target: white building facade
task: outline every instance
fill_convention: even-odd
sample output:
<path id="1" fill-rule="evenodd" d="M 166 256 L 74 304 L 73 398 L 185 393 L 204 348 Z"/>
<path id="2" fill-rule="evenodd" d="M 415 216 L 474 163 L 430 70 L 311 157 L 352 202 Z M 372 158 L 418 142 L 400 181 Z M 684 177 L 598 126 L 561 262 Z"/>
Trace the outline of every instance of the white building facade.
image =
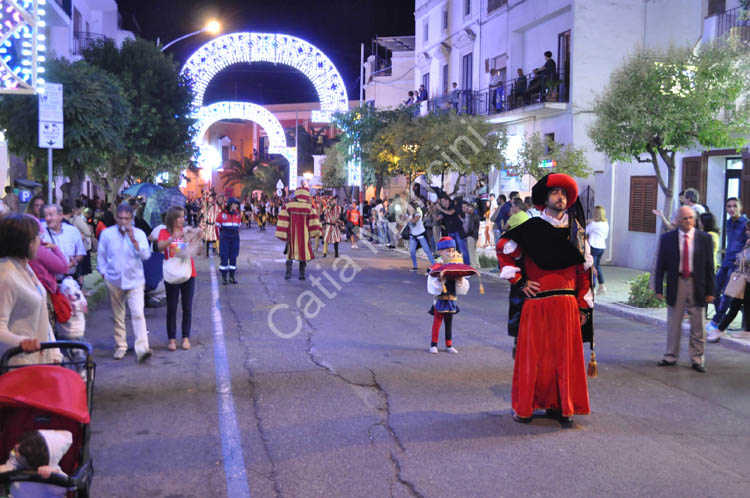
<path id="1" fill-rule="evenodd" d="M 604 259 L 607 263 L 649 270 L 660 227 L 651 210 L 663 206 L 663 197 L 656 184 L 656 177 L 651 164 L 614 164 L 595 150 L 587 132 L 593 120 L 592 108 L 595 96 L 603 91 L 613 71 L 638 47 L 665 48 L 671 45 L 692 47 L 735 29 L 742 29 L 743 22 L 738 15 L 739 0 L 618 0 L 612 3 L 596 0 L 415 0 L 416 59 L 415 85 L 426 84 L 431 100 L 431 111 L 452 107 L 460 112 L 485 115 L 489 121 L 503 127 L 509 134 L 508 158 L 512 161 L 525 136 L 537 132 L 558 142 L 584 148 L 594 175 L 579 181 L 583 204 L 590 209 L 596 204 L 606 208 L 612 230 Z M 750 161 L 734 151 L 706 151 L 695 149 L 678 156 L 676 192 L 694 186 L 702 195 L 701 203 L 706 204 L 722 225 L 724 198 L 731 196 L 745 197 L 750 209 Z M 558 83 L 541 86 L 540 90 L 520 98 L 514 93 L 518 68 L 527 76 L 527 90 L 534 77 L 531 71 L 544 65 L 544 51 L 552 52 Z M 491 72 L 494 68 L 503 84 L 490 87 Z M 495 193 L 504 192 L 497 177 L 489 189 Z M 740 192 L 742 181 L 748 181 L 746 191 Z M 454 81 L 459 92 L 453 94 Z"/>
<path id="2" fill-rule="evenodd" d="M 99 40 L 112 39 L 119 47 L 125 39 L 134 38 L 133 33 L 122 29 L 120 17 L 115 0 L 47 0 L 44 34 L 46 39 L 47 57 L 55 57 L 76 60 L 80 59 L 82 50 Z M 10 160 L 19 167 L 23 160 L 11 156 L 7 152 L 7 144 L 3 139 L 0 143 L 0 180 L 3 186 L 11 184 L 15 170 L 8 174 Z M 87 178 L 81 186 L 81 192 L 91 197 L 95 195 L 103 196 L 103 190 Z M 69 180 L 58 176 L 55 180 L 57 199 L 61 198 L 62 192 L 59 187 Z"/>

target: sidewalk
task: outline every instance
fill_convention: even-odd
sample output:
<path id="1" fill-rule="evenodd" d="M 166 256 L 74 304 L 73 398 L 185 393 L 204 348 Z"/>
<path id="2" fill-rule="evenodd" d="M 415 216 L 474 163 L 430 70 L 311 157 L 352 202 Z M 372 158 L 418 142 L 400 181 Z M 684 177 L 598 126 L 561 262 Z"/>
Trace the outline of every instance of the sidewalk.
<path id="1" fill-rule="evenodd" d="M 667 308 L 637 308 L 627 304 L 629 293 L 629 282 L 638 276 L 647 272 L 628 268 L 602 265 L 602 269 L 605 279 L 606 293 L 595 297 L 596 309 L 629 319 L 657 326 L 659 331 L 665 331 L 667 320 Z M 730 334 L 723 336 L 718 344 L 731 349 L 750 352 L 750 332 L 742 331 L 742 315 L 738 314 L 737 318 L 733 321 L 728 330 Z M 501 280 L 497 272 L 493 272 L 489 269 L 481 269 L 482 277 Z M 494 250 L 487 249 L 477 251 L 489 255 L 494 256 Z M 683 333 L 689 332 L 689 327 L 686 320 L 683 324 Z M 397 249 L 394 251 L 409 255 L 408 250 Z M 709 317 L 713 316 L 714 311 L 712 304 L 709 308 Z M 427 259 L 420 250 L 417 255 L 423 259 Z"/>

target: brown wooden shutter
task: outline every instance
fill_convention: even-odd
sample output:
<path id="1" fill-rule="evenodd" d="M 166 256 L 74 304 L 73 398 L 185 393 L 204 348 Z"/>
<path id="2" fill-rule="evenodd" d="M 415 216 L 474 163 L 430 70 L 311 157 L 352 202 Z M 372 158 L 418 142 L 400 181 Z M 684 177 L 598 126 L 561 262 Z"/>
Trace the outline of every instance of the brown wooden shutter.
<path id="1" fill-rule="evenodd" d="M 700 156 L 694 157 L 684 157 L 682 160 L 682 189 L 683 191 L 689 188 L 694 188 L 699 192 L 700 196 L 699 204 L 706 204 L 707 170 L 707 158 Z"/>
<path id="2" fill-rule="evenodd" d="M 656 233 L 656 218 L 652 211 L 656 208 L 658 192 L 658 184 L 655 176 L 632 176 L 630 180 L 629 224 L 629 231 L 652 233 Z"/>
<path id="3" fill-rule="evenodd" d="M 743 164 L 740 182 L 740 200 L 744 209 L 747 210 L 746 206 L 750 206 L 750 154 L 747 150 L 743 150 L 742 161 Z"/>

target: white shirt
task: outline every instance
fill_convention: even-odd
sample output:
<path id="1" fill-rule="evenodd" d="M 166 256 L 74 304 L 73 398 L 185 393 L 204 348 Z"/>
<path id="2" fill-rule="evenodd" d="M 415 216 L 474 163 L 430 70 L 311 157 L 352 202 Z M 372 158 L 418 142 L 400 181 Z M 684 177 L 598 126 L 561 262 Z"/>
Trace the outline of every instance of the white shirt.
<path id="1" fill-rule="evenodd" d="M 586 230 L 589 239 L 589 243 L 592 248 L 602 249 L 606 249 L 606 241 L 609 231 L 609 224 L 605 221 L 592 221 L 587 225 Z"/>
<path id="2" fill-rule="evenodd" d="M 165 224 L 160 224 L 155 227 L 151 232 L 148 237 L 149 240 L 153 241 L 157 241 L 160 234 L 162 230 L 167 228 Z"/>
<path id="3" fill-rule="evenodd" d="M 410 234 L 416 237 L 421 235 L 425 233 L 425 228 L 423 224 L 422 215 L 422 211 L 420 208 L 416 208 L 413 213 L 410 214 L 410 217 L 415 217 L 413 216 L 419 215 L 419 220 L 415 223 L 409 222 Z"/>
<path id="4" fill-rule="evenodd" d="M 694 246 L 695 228 L 691 228 L 691 230 L 687 232 L 683 232 L 682 230 L 678 230 L 678 246 L 680 257 L 679 268 L 678 270 L 680 274 L 682 274 L 683 264 L 683 257 L 685 238 L 686 236 L 688 238 L 689 260 L 689 266 L 691 276 L 693 273 L 693 262 Z"/>
<path id="5" fill-rule="evenodd" d="M 43 223 L 42 241 L 46 242 L 50 242 L 58 246 L 68 261 L 75 256 L 86 256 L 86 251 L 82 236 L 79 230 L 74 226 L 63 222 L 61 225 L 61 232 L 56 232 Z M 75 271 L 75 266 L 66 273 L 72 275 Z M 58 281 L 63 275 L 55 275 Z"/>
<path id="6" fill-rule="evenodd" d="M 137 228 L 133 227 L 134 236 L 140 249 L 136 250 L 128 235 L 120 233 L 118 225 L 114 225 L 102 231 L 100 236 L 97 260 L 97 269 L 107 281 L 122 290 L 130 290 L 145 284 L 142 261 L 150 259 L 151 253 L 150 245 L 144 232 Z"/>

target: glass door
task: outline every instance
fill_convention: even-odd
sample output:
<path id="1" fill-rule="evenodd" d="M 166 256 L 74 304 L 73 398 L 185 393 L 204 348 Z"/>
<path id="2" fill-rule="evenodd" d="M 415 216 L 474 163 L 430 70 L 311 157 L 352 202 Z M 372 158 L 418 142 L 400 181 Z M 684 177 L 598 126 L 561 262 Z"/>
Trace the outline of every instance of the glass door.
<path id="1" fill-rule="evenodd" d="M 741 199 L 740 190 L 741 177 L 743 165 L 741 158 L 726 158 L 725 175 L 725 181 L 724 198 L 725 200 L 731 197 Z M 722 220 L 724 220 L 719 228 L 722 235 L 722 249 L 726 249 L 726 244 L 725 221 L 727 220 L 726 205 L 726 201 L 722 208 Z M 743 206 L 743 210 L 748 209 Z"/>

